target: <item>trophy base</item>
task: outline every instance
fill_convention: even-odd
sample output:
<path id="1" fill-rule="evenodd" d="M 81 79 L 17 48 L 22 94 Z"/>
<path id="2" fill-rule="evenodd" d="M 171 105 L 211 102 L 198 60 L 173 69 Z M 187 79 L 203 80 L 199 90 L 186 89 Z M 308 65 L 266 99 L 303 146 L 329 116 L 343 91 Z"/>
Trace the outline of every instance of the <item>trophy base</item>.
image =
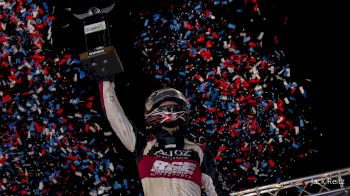
<path id="1" fill-rule="evenodd" d="M 113 46 L 109 46 L 96 51 L 90 52 L 92 51 L 82 53 L 78 56 L 80 56 L 80 60 L 83 66 L 89 71 L 90 75 L 94 76 L 95 77 L 104 77 L 110 75 L 114 73 L 119 73 L 124 71 L 124 69 L 121 62 L 119 57 L 114 47 Z"/>

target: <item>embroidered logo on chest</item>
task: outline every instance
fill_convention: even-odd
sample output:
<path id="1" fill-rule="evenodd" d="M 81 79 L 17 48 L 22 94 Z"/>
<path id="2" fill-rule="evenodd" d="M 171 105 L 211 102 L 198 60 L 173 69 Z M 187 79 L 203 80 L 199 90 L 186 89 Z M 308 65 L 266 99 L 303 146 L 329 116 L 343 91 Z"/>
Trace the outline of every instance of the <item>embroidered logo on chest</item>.
<path id="1" fill-rule="evenodd" d="M 192 163 L 188 162 L 170 162 L 158 160 L 156 160 L 153 164 L 151 171 L 153 174 L 154 175 L 162 175 L 166 174 L 173 175 L 181 175 L 183 176 L 188 175 L 192 175 L 196 168 L 196 165 Z"/>
<path id="2" fill-rule="evenodd" d="M 161 150 L 157 150 L 154 154 L 155 156 L 170 157 L 191 157 L 191 150 L 184 150 L 186 149 L 180 150 L 177 149 L 173 150 L 167 150 L 159 149 Z"/>

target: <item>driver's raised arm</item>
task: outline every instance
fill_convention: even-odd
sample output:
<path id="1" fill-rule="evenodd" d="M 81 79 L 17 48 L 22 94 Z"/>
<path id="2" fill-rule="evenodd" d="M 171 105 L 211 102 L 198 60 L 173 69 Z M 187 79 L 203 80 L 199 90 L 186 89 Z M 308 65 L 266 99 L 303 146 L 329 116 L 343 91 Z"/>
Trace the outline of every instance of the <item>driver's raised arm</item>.
<path id="1" fill-rule="evenodd" d="M 135 131 L 131 123 L 125 114 L 116 96 L 115 90 L 115 86 L 114 82 L 113 78 L 104 78 L 99 81 L 99 85 L 102 107 L 111 126 L 114 131 L 123 144 L 129 151 L 134 152 L 136 143 L 136 136 Z"/>

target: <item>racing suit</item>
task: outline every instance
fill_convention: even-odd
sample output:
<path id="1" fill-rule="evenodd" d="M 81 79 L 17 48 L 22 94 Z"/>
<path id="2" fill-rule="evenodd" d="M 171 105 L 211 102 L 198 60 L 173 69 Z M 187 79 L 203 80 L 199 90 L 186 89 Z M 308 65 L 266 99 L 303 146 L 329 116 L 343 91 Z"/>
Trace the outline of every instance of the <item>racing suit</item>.
<path id="1" fill-rule="evenodd" d="M 226 190 L 222 188 L 222 182 L 216 169 L 216 164 L 212 155 L 209 150 L 202 145 L 191 142 L 185 139 L 184 146 L 180 149 L 176 148 L 172 145 L 160 145 L 156 137 L 151 135 L 147 137 L 140 131 L 137 130 L 127 118 L 116 96 L 114 81 L 103 79 L 99 84 L 102 107 L 109 122 L 112 128 L 123 144 L 129 151 L 133 153 L 137 163 L 143 189 L 146 196 L 200 196 L 203 189 L 208 196 L 223 195 L 227 195 Z"/>

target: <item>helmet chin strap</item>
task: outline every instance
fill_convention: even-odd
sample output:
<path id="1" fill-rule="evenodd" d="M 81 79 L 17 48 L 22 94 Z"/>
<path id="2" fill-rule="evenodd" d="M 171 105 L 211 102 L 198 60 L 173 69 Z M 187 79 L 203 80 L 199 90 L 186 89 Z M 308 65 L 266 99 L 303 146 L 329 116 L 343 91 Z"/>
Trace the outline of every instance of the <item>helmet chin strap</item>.
<path id="1" fill-rule="evenodd" d="M 179 149 L 183 148 L 184 144 L 184 137 L 183 130 L 180 130 L 182 126 L 178 125 L 173 127 L 162 126 L 157 129 L 159 130 L 154 130 L 154 134 L 156 137 L 160 145 L 165 146 L 171 146 Z"/>
<path id="2" fill-rule="evenodd" d="M 172 135 L 174 135 L 174 133 L 178 131 L 180 127 L 179 125 L 178 125 L 174 127 L 170 127 L 162 126 L 161 128 L 166 131 Z"/>

